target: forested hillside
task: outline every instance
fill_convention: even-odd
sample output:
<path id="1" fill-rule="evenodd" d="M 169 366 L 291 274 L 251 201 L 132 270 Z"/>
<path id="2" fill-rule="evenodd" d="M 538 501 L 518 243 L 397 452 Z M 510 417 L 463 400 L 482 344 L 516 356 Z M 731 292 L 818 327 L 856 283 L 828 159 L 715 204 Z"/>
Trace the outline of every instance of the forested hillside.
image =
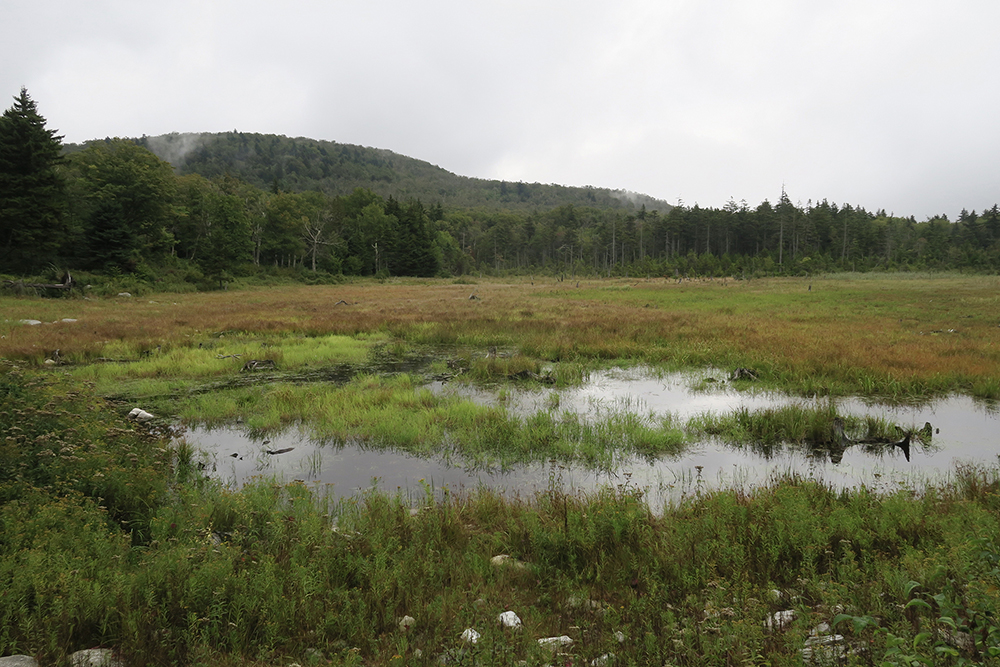
<path id="1" fill-rule="evenodd" d="M 303 139 L 235 133 L 96 140 L 84 146 L 63 147 L 24 89 L 0 121 L 0 275 L 22 276 L 73 269 L 156 278 L 169 271 L 200 287 L 223 284 L 232 277 L 277 272 L 316 279 L 342 275 L 433 276 L 510 272 L 591 275 L 802 275 L 820 271 L 932 269 L 1000 271 L 1000 211 L 995 204 L 981 212 L 962 210 L 954 222 L 943 216 L 921 221 L 829 202 L 795 202 L 784 192 L 755 206 L 733 200 L 721 209 L 667 205 L 645 197 L 632 202 L 609 190 L 479 180 L 460 177 L 424 162 L 385 151 Z"/>
<path id="2" fill-rule="evenodd" d="M 491 207 L 519 210 L 550 208 L 568 204 L 601 208 L 638 208 L 643 205 L 650 209 L 669 210 L 669 204 L 644 195 L 601 188 L 487 180 L 459 176 L 426 162 L 385 150 L 319 140 L 235 132 L 212 134 L 172 134 L 136 139 L 137 143 L 174 165 L 179 174 L 198 174 L 210 179 L 230 175 L 265 190 L 298 192 L 319 191 L 331 196 L 351 194 L 356 188 L 369 189 L 382 196 L 400 200 L 419 199 L 425 203 L 464 208 Z"/>

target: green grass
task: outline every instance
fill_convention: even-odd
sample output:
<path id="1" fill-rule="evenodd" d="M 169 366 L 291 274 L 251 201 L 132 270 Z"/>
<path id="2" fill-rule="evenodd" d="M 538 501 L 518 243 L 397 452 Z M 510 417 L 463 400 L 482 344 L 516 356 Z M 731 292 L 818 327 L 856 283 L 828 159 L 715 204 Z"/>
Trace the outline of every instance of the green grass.
<path id="1" fill-rule="evenodd" d="M 947 480 L 919 483 L 884 496 L 864 488 L 837 491 L 813 481 L 788 476 L 760 489 L 703 490 L 663 508 L 650 508 L 641 490 L 627 483 L 591 494 L 566 495 L 554 464 L 550 487 L 530 496 L 512 499 L 484 489 L 460 495 L 425 490 L 406 497 L 369 492 L 337 503 L 327 500 L 321 486 L 281 485 L 262 480 L 234 492 L 200 475 L 183 448 L 171 451 L 157 434 L 126 425 L 83 395 L 66 395 L 68 386 L 8 372 L 0 376 L 0 654 L 27 653 L 53 663 L 78 649 L 97 645 L 114 647 L 131 664 L 438 664 L 442 656 L 457 664 L 551 664 L 536 639 L 567 634 L 575 641 L 560 660 L 584 665 L 614 652 L 617 664 L 725 665 L 744 664 L 798 665 L 810 633 L 822 623 L 834 624 L 852 655 L 847 664 L 991 664 L 1000 648 L 994 615 L 1000 604 L 1000 468 L 959 468 Z M 524 623 L 521 632 L 504 631 L 495 620 L 505 610 L 514 610 Z M 795 613 L 787 628 L 769 630 L 766 620 L 781 610 Z M 483 636 L 474 648 L 465 647 L 458 636 L 471 626 Z M 360 383 L 389 397 L 405 383 L 379 386 L 364 378 Z M 499 553 L 513 556 L 524 568 L 490 564 Z M 404 614 L 417 620 L 408 632 L 397 625 Z"/>
<path id="2" fill-rule="evenodd" d="M 103 348 L 103 357 L 106 361 L 71 367 L 69 371 L 76 380 L 92 383 L 98 393 L 137 398 L 167 396 L 182 394 L 206 381 L 238 379 L 246 363 L 251 360 L 265 360 L 274 364 L 272 373 L 291 372 L 341 365 L 362 365 L 369 361 L 376 346 L 384 340 L 379 336 L 263 337 L 240 334 L 223 335 L 182 346 L 140 349 L 128 343 L 110 343 Z"/>
<path id="3" fill-rule="evenodd" d="M 831 423 L 840 417 L 851 440 L 896 440 L 895 424 L 837 414 L 832 405 L 705 415 L 687 422 L 615 409 L 590 420 L 560 411 L 558 391 L 540 413 L 524 416 L 505 408 L 512 387 L 579 383 L 594 367 L 645 361 L 662 368 L 753 368 L 761 378 L 748 386 L 824 396 L 860 392 L 902 400 L 954 391 L 996 397 L 995 279 L 836 279 L 756 281 L 746 285 L 637 283 L 532 292 L 522 285 L 477 285 L 478 303 L 456 285 L 378 285 L 248 293 L 243 300 L 190 294 L 165 303 L 4 300 L 10 319 L 80 317 L 80 325 L 4 326 L 3 356 L 37 367 L 58 348 L 71 365 L 28 369 L 0 365 L 0 655 L 26 653 L 55 664 L 80 647 L 113 646 L 131 665 L 398 664 L 597 664 L 610 653 L 623 665 L 799 665 L 811 633 L 824 622 L 843 637 L 844 663 L 858 665 L 991 665 L 1000 652 L 1000 466 L 969 467 L 880 494 L 864 486 L 840 491 L 794 475 L 760 488 L 695 489 L 667 507 L 650 507 L 646 493 L 628 482 L 589 494 L 566 495 L 559 476 L 566 461 L 611 469 L 621 457 L 663 455 L 705 436 L 765 452 L 789 445 L 830 449 Z M 189 444 L 171 441 L 165 428 L 127 422 L 121 399 L 140 399 L 157 413 L 213 425 L 236 420 L 263 432 L 295 425 L 320 438 L 443 456 L 475 466 L 551 461 L 549 488 L 518 497 L 480 489 L 458 495 L 431 488 L 396 496 L 373 492 L 332 502 L 321 487 L 261 480 L 234 492 L 204 475 Z M 498 387 L 497 407 L 427 392 L 416 375 L 356 373 L 381 360 L 406 362 L 420 345 L 468 346 L 429 366 L 432 374 L 449 375 L 457 361 L 470 381 Z M 563 635 L 575 641 L 558 659 L 539 648 L 537 638 Z M 515 610 L 525 625 L 521 632 L 504 631 L 495 620 L 504 610 Z M 276 361 L 274 373 L 241 374 L 247 357 Z M 343 364 L 354 379 L 316 382 L 314 377 Z M 766 621 L 776 612 L 795 612 L 788 627 L 771 629 Z M 464 646 L 458 636 L 469 626 L 483 634 L 476 647 Z M 524 568 L 492 566 L 498 554 L 512 555 Z M 397 625 L 403 614 L 418 619 L 408 632 Z"/>

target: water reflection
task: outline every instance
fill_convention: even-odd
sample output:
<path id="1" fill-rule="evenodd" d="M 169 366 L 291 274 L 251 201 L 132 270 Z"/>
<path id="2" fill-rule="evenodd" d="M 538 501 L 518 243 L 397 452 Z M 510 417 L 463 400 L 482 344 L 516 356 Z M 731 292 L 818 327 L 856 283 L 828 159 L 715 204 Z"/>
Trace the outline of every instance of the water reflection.
<path id="1" fill-rule="evenodd" d="M 328 483 L 334 496 L 349 496 L 374 486 L 386 492 L 402 491 L 418 498 L 427 488 L 461 490 L 485 485 L 508 495 L 530 495 L 556 484 L 569 492 L 591 491 L 606 485 L 627 484 L 643 488 L 654 506 L 709 488 L 762 485 L 779 475 L 792 473 L 822 481 L 837 488 L 863 485 L 883 490 L 931 479 L 952 471 L 957 463 L 997 463 L 998 412 L 995 407 L 956 395 L 918 406 L 888 406 L 855 399 L 836 401 L 838 414 L 878 417 L 918 432 L 928 422 L 935 432 L 913 440 L 911 461 L 898 446 L 857 444 L 832 450 L 776 445 L 767 454 L 710 440 L 694 444 L 678 457 L 666 456 L 652 460 L 623 457 L 610 470 L 598 471 L 577 465 L 533 464 L 506 471 L 473 470 L 445 457 L 423 458 L 394 451 L 368 448 L 356 443 L 334 446 L 315 442 L 293 430 L 267 440 L 254 439 L 241 429 L 189 429 L 187 440 L 207 453 L 213 474 L 237 487 L 255 476 L 273 476 L 284 482 L 296 481 Z M 577 388 L 493 392 L 456 383 L 432 383 L 431 390 L 488 404 L 501 404 L 520 415 L 546 410 L 575 412 L 585 418 L 596 419 L 613 412 L 627 411 L 650 416 L 672 414 L 681 422 L 704 413 L 725 413 L 743 408 L 753 411 L 779 407 L 795 402 L 808 406 L 814 402 L 769 394 L 738 392 L 723 383 L 709 383 L 710 390 L 694 390 L 713 374 L 653 376 L 641 369 L 595 372 L 587 383 Z"/>

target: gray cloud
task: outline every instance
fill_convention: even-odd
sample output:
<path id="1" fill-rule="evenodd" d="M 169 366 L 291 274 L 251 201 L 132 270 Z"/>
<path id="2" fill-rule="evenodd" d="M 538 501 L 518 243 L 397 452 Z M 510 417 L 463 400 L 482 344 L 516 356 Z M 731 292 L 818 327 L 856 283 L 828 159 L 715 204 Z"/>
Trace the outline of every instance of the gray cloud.
<path id="1" fill-rule="evenodd" d="M 52 125 L 74 142 L 104 136 L 240 130 L 299 135 L 391 149 L 469 176 L 621 188 L 693 204 L 721 206 L 731 197 L 753 203 L 778 197 L 783 183 L 794 200 L 825 199 L 919 217 L 987 207 L 999 200 L 994 156 L 1000 146 L 1000 130 L 992 117 L 1000 92 L 995 84 L 1000 48 L 991 32 L 1000 22 L 1000 4 L 970 0 L 943 5 L 929 0 L 875 0 L 828 3 L 649 0 L 554 2 L 334 2 L 299 0 L 277 6 L 272 3 L 207 0 L 154 4 L 107 0 L 95 3 L 11 0 L 0 28 L 0 91 L 13 96 L 25 84 Z"/>

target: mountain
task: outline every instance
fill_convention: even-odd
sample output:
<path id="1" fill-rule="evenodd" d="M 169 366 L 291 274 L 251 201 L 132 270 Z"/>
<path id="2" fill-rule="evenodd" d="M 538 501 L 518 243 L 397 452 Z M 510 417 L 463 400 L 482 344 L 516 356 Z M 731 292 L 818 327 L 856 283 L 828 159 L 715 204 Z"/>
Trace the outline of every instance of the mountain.
<path id="1" fill-rule="evenodd" d="M 649 210 L 669 211 L 671 205 L 648 196 L 622 190 L 489 180 L 460 176 L 432 164 L 386 150 L 305 138 L 291 138 L 280 135 L 233 132 L 221 133 L 176 133 L 145 137 L 134 140 L 173 165 L 179 174 L 199 174 L 208 178 L 229 174 L 263 189 L 279 189 L 289 191 L 319 190 L 329 195 L 347 195 L 359 187 L 370 189 L 384 197 L 392 196 L 400 200 L 419 199 L 425 203 L 465 208 L 484 207 L 523 210 L 548 209 L 567 204 L 605 209 L 637 209 L 644 205 Z"/>

